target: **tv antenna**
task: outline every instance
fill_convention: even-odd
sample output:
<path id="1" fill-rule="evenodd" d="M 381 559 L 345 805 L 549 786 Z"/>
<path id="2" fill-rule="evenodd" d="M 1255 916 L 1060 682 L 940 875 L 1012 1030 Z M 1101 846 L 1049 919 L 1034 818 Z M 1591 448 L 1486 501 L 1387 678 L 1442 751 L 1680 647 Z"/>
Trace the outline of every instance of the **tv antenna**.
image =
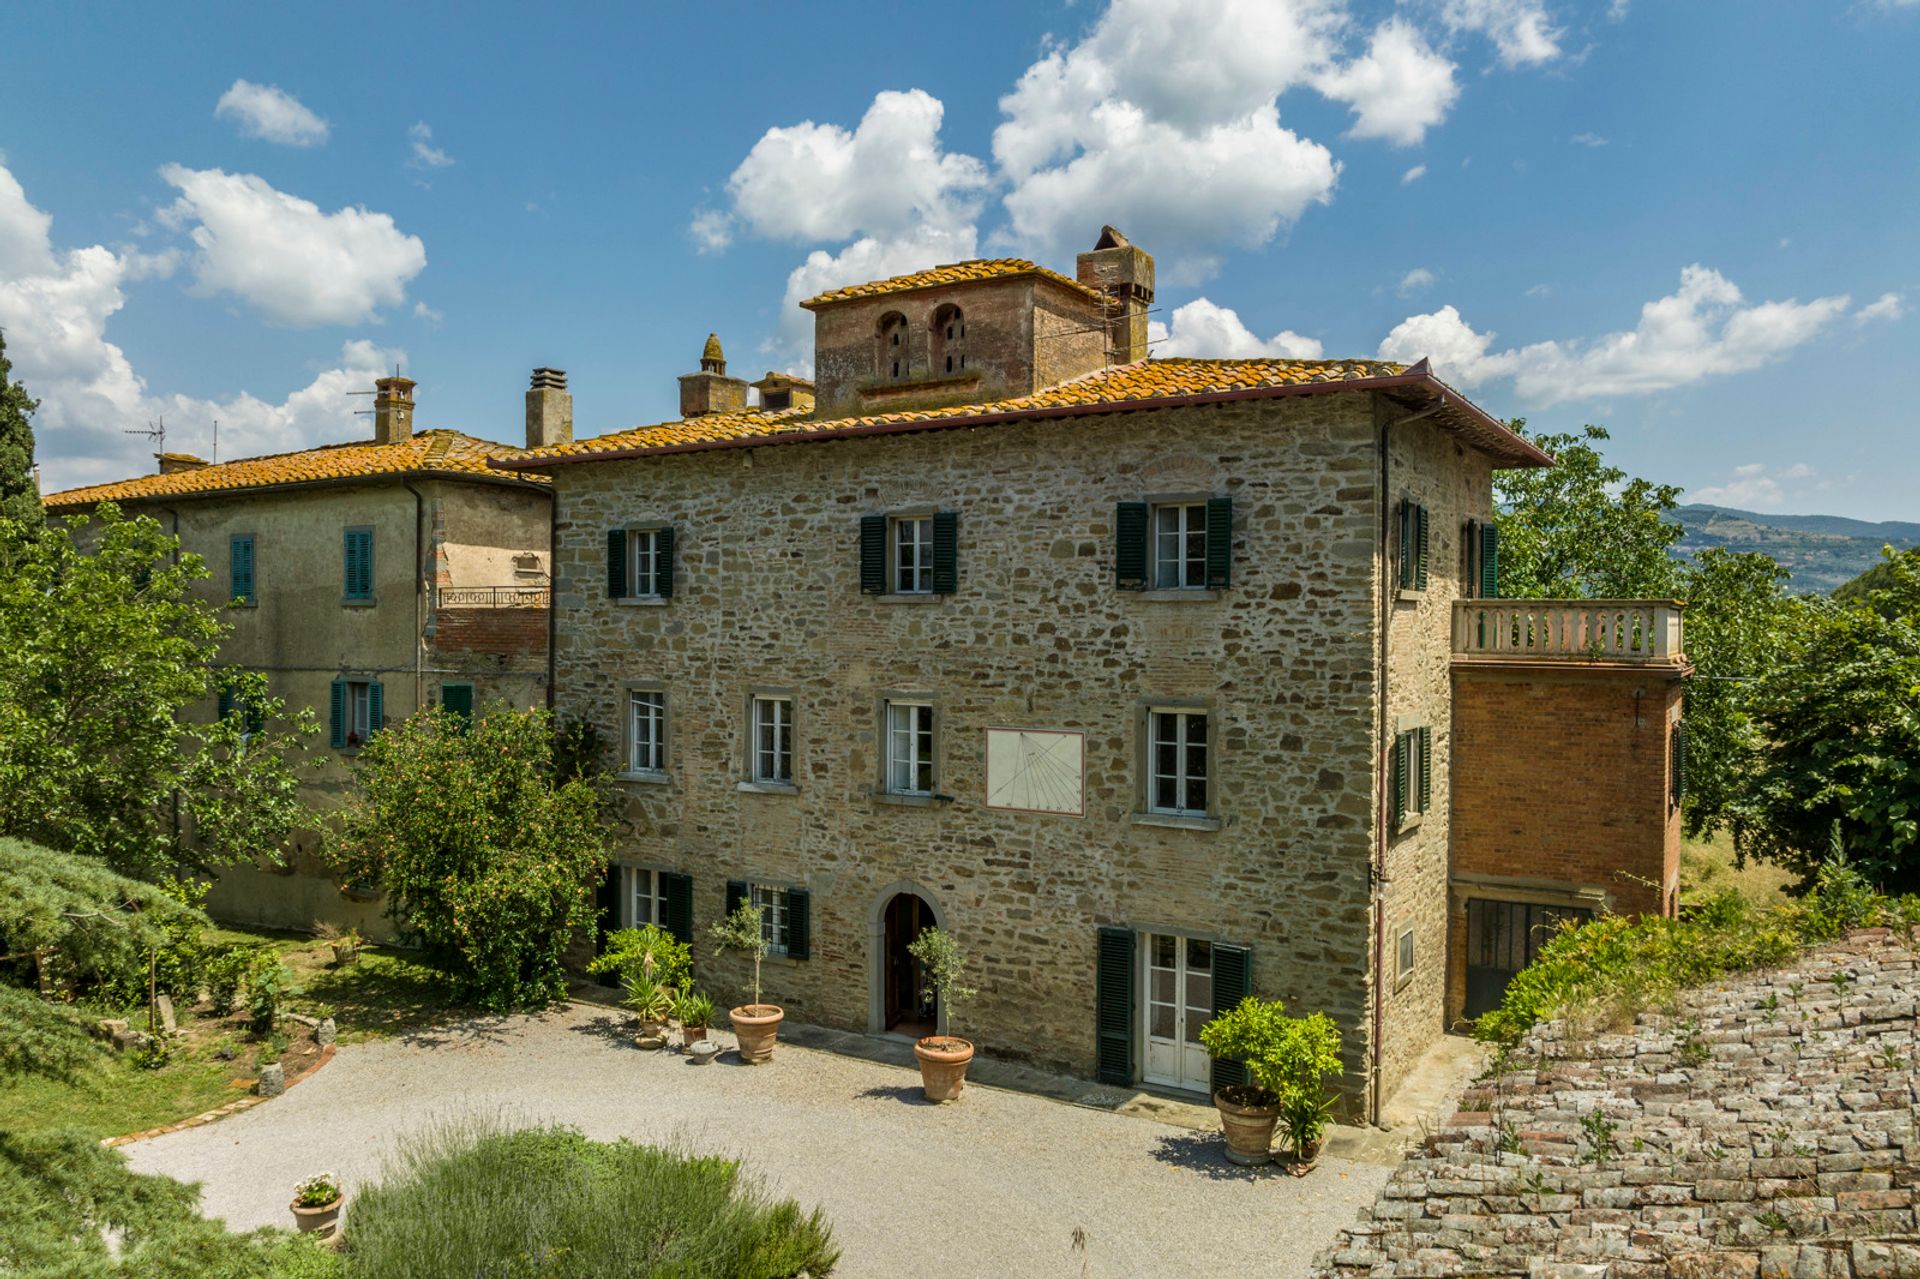
<path id="1" fill-rule="evenodd" d="M 157 424 L 150 420 L 145 428 L 123 428 L 123 433 L 142 436 L 148 438 L 154 442 L 157 451 L 163 452 L 166 429 L 163 415 Z"/>

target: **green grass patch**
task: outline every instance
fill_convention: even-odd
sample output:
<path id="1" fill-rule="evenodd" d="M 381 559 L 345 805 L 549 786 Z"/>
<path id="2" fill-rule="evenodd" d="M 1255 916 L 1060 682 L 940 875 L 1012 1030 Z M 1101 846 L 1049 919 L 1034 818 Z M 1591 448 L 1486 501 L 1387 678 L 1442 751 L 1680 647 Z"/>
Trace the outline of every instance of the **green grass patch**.
<path id="1" fill-rule="evenodd" d="M 342 1044 L 378 1039 L 477 1014 L 477 1009 L 455 997 L 454 978 L 450 971 L 404 949 L 364 944 L 356 962 L 335 966 L 329 944 L 306 934 L 274 931 L 247 931 L 225 928 L 209 931 L 209 940 L 267 942 L 293 971 L 299 991 L 286 1005 L 292 1011 L 335 1018 Z"/>
<path id="2" fill-rule="evenodd" d="M 410 1141 L 381 1183 L 360 1193 L 348 1213 L 344 1253 L 350 1275 L 408 1275 L 412 1279 L 596 1279 L 603 1276 L 711 1276 L 717 1279 L 780 1279 L 802 1273 L 826 1276 L 839 1258 L 822 1213 L 806 1214 L 793 1200 L 771 1200 L 745 1179 L 734 1160 L 694 1156 L 623 1141 L 594 1143 L 571 1128 L 544 1128 L 509 1132 L 473 1120 L 435 1128 Z"/>

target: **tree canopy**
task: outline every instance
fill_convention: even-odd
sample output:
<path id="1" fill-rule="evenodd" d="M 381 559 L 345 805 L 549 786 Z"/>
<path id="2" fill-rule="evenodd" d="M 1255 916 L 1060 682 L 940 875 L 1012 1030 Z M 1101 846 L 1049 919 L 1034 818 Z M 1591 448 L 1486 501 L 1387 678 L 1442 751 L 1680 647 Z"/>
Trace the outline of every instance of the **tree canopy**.
<path id="1" fill-rule="evenodd" d="M 44 512 L 34 475 L 35 443 L 29 419 L 38 406 L 21 384 L 12 380 L 10 363 L 5 352 L 5 333 L 0 331 L 0 520 L 14 520 L 29 529 L 39 529 L 44 523 Z"/>

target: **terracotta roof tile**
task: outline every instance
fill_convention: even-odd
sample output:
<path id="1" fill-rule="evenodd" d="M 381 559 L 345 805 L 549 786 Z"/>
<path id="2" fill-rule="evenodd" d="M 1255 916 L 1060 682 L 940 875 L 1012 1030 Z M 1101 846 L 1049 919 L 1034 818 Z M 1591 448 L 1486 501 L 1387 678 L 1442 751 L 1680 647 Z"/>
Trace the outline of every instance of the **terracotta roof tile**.
<path id="1" fill-rule="evenodd" d="M 908 274 L 858 284 L 821 293 L 800 303 L 805 309 L 851 300 L 978 280 L 1032 276 L 1042 277 L 1066 286 L 1095 300 L 1102 300 L 1103 294 L 1075 280 L 1023 258 L 972 260 L 939 266 Z"/>
<path id="2" fill-rule="evenodd" d="M 421 431 L 404 443 L 383 445 L 368 441 L 324 446 L 295 452 L 244 459 L 63 491 L 46 496 L 43 503 L 50 509 L 74 509 L 106 501 L 124 502 L 210 495 L 224 492 L 368 477 L 420 474 L 465 475 L 502 479 L 500 470 L 488 467 L 488 457 L 507 457 L 522 451 L 450 430 Z M 546 482 L 544 477 L 527 475 L 523 478 Z"/>

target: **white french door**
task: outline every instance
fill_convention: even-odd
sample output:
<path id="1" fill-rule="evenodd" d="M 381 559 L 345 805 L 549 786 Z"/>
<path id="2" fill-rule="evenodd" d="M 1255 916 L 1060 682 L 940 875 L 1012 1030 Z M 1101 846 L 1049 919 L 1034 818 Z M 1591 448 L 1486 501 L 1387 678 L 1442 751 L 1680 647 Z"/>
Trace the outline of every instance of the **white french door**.
<path id="1" fill-rule="evenodd" d="M 1198 1034 L 1213 1012 L 1213 945 L 1205 940 L 1161 934 L 1145 934 L 1146 983 L 1143 1010 L 1146 1022 L 1145 1082 L 1182 1089 L 1210 1092 L 1211 1062 Z"/>

